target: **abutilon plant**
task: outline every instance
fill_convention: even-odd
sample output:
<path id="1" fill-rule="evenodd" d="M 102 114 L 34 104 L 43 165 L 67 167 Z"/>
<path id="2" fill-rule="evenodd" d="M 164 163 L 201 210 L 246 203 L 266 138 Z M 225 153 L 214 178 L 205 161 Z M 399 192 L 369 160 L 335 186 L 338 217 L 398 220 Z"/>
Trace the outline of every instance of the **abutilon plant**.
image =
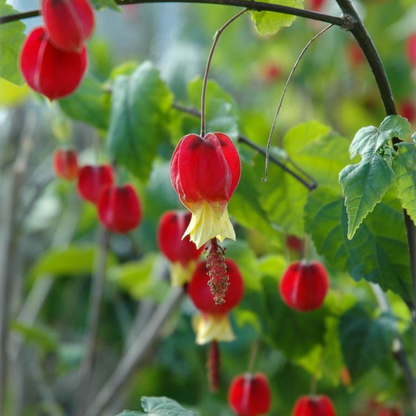
<path id="1" fill-rule="evenodd" d="M 303 396 L 298 399 L 295 405 L 293 412 L 293 416 L 336 416 L 334 407 L 330 398 L 324 395 L 312 395 L 308 396 Z"/>
<path id="2" fill-rule="evenodd" d="M 189 240 L 189 236 L 182 237 L 191 220 L 191 215 L 190 211 L 178 210 L 164 213 L 159 222 L 157 237 L 158 245 L 160 250 L 171 263 L 171 281 L 173 286 L 181 286 L 189 282 L 195 269 L 198 259 L 203 251 L 204 247 L 197 249 L 195 244 Z"/>
<path id="3" fill-rule="evenodd" d="M 228 402 L 233 411 L 239 416 L 256 416 L 268 413 L 271 407 L 272 395 L 267 377 L 262 373 L 250 374 L 252 373 L 248 373 L 235 377 L 231 383 L 228 392 Z"/>
<path id="4" fill-rule="evenodd" d="M 41 5 L 41 10 L 46 30 L 50 37 L 50 41 L 59 49 L 69 52 L 79 52 L 83 49 L 84 43 L 92 35 L 95 25 L 93 8 L 88 0 L 42 0 Z"/>
<path id="5" fill-rule="evenodd" d="M 136 191 L 131 184 L 126 184 L 122 186 L 107 186 L 102 192 L 99 198 L 97 207 L 100 222 L 108 229 L 111 231 L 119 233 L 126 233 L 137 227 L 141 223 L 142 213 L 141 205 Z"/>
<path id="6" fill-rule="evenodd" d="M 51 42 L 48 34 L 43 27 L 38 27 L 31 31 L 24 43 L 20 56 L 20 66 L 21 72 L 28 85 L 34 90 L 52 100 L 58 99 L 66 96 L 72 93 L 80 84 L 87 68 L 87 56 L 85 46 L 78 52 L 69 52 L 63 51 L 55 47 Z"/>
<path id="7" fill-rule="evenodd" d="M 307 262 L 305 261 L 300 261 L 291 264 L 284 273 L 279 285 L 280 293 L 285 303 L 290 307 L 298 311 L 306 312 L 318 309 L 323 303 L 329 287 L 329 279 L 325 268 L 320 262 L 316 261 Z"/>
<path id="8" fill-rule="evenodd" d="M 79 171 L 78 158 L 77 151 L 73 149 L 66 149 L 62 148 L 55 151 L 53 157 L 53 164 L 54 170 L 57 176 L 62 179 L 69 181 L 75 180 L 78 176 Z"/>
<path id="9" fill-rule="evenodd" d="M 95 166 L 87 165 L 81 168 L 79 172 L 77 188 L 81 198 L 94 204 L 97 204 L 100 196 L 104 189 L 114 184 L 113 168 L 109 165 L 99 165 Z"/>

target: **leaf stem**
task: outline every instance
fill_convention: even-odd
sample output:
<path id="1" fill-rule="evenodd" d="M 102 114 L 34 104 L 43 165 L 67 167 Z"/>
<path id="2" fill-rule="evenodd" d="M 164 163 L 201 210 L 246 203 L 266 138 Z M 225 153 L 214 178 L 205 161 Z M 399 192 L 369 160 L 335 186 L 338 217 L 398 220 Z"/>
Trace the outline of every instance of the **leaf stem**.
<path id="1" fill-rule="evenodd" d="M 283 102 L 285 96 L 289 85 L 293 77 L 294 73 L 298 66 L 302 58 L 311 44 L 321 35 L 331 28 L 334 24 L 330 24 L 323 29 L 314 36 L 305 46 L 299 55 L 289 75 L 284 87 L 273 121 L 271 130 L 268 139 L 266 147 L 265 164 L 265 176 L 266 177 L 262 178 L 263 183 L 267 181 L 268 175 L 269 155 L 271 143 L 275 128 L 278 116 L 280 112 Z"/>
<path id="2" fill-rule="evenodd" d="M 219 39 L 221 35 L 227 27 L 231 24 L 239 17 L 244 14 L 248 10 L 242 10 L 237 14 L 226 22 L 214 35 L 214 40 L 209 53 L 204 75 L 203 80 L 202 90 L 201 97 L 201 131 L 200 136 L 204 139 L 206 132 L 206 91 L 208 78 L 211 64 L 214 52 Z"/>

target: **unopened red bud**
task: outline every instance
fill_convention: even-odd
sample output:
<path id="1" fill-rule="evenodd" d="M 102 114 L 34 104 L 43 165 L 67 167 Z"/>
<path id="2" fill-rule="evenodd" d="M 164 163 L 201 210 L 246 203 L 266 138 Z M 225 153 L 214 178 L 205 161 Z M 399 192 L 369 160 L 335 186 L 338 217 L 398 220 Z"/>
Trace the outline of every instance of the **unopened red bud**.
<path id="1" fill-rule="evenodd" d="M 335 411 L 331 400 L 327 396 L 323 395 L 316 396 L 303 396 L 299 398 L 294 407 L 293 416 L 335 416 Z"/>
<path id="2" fill-rule="evenodd" d="M 77 153 L 76 150 L 70 149 L 57 149 L 54 153 L 53 160 L 53 164 L 55 172 L 58 177 L 66 180 L 71 181 L 77 178 L 79 170 Z"/>
<path id="3" fill-rule="evenodd" d="M 104 189 L 109 186 L 112 186 L 114 182 L 113 171 L 110 165 L 103 165 L 95 166 L 87 165 L 80 168 L 78 179 L 78 192 L 83 199 L 93 203 L 97 204 L 100 196 Z"/>

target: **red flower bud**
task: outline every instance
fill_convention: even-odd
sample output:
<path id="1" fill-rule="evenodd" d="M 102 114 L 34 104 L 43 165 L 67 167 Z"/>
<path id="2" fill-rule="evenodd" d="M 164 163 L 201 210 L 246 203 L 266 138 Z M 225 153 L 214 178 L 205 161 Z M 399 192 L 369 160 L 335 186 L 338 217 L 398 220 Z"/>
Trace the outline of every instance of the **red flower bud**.
<path id="1" fill-rule="evenodd" d="M 272 396 L 268 381 L 264 374 L 258 373 L 254 375 L 247 373 L 233 379 L 228 392 L 228 403 L 235 413 L 239 416 L 254 416 L 266 414 L 270 409 Z"/>
<path id="2" fill-rule="evenodd" d="M 84 43 L 91 35 L 94 28 L 94 12 L 88 0 L 42 0 L 41 9 L 46 29 L 50 37 L 51 42 L 59 49 L 69 52 L 81 52 Z"/>
<path id="3" fill-rule="evenodd" d="M 395 407 L 384 407 L 384 406 L 379 410 L 378 415 L 379 416 L 402 416 L 402 414 L 401 410 Z"/>
<path id="4" fill-rule="evenodd" d="M 188 293 L 192 301 L 197 309 L 206 314 L 215 315 L 222 315 L 226 314 L 232 309 L 238 305 L 242 298 L 244 293 L 244 282 L 237 266 L 231 259 L 226 259 L 225 264 L 227 268 L 226 273 L 229 278 L 229 286 L 225 298 L 225 302 L 221 304 L 217 304 L 215 303 L 208 283 L 209 277 L 207 273 L 206 263 L 204 262 L 199 263 L 193 275 L 188 287 Z"/>
<path id="5" fill-rule="evenodd" d="M 188 226 L 191 219 L 191 213 L 186 211 L 167 211 L 161 218 L 159 222 L 158 233 L 158 244 L 161 251 L 172 263 L 180 262 L 184 267 L 190 262 L 198 259 L 203 251 L 203 247 L 199 249 L 196 248 L 195 244 L 190 241 L 188 236 L 182 239 L 183 234 Z"/>
<path id="6" fill-rule="evenodd" d="M 184 235 L 190 234 L 190 238 L 199 248 L 209 240 L 216 237 L 222 241 L 226 238 L 235 239 L 235 232 L 228 218 L 227 205 L 238 184 L 241 173 L 241 166 L 239 156 L 235 147 L 229 137 L 222 133 L 209 133 L 203 138 L 195 134 L 191 134 L 183 137 L 178 144 L 173 154 L 170 169 L 170 174 L 173 187 L 178 194 L 182 202 L 193 214 L 190 224 Z"/>
<path id="7" fill-rule="evenodd" d="M 20 59 L 20 66 L 23 76 L 30 87 L 34 90 L 46 96 L 51 100 L 61 98 L 72 93 L 79 85 L 85 72 L 87 65 L 87 58 L 86 49 L 83 47 L 80 53 L 70 52 L 65 52 L 56 48 L 50 41 L 48 36 L 43 27 L 40 27 L 33 30 L 28 36 L 22 48 Z"/>
<path id="8" fill-rule="evenodd" d="M 335 411 L 332 402 L 328 397 L 323 395 L 317 396 L 303 396 L 299 398 L 295 405 L 293 416 L 335 416 Z"/>
<path id="9" fill-rule="evenodd" d="M 113 173 L 111 166 L 107 165 L 94 166 L 86 165 L 81 168 L 79 172 L 78 181 L 78 191 L 80 195 L 83 199 L 91 202 L 97 204 L 101 193 L 107 186 L 112 186 L 114 182 Z"/>
<path id="10" fill-rule="evenodd" d="M 70 181 L 74 180 L 78 175 L 79 169 L 76 150 L 70 149 L 57 149 L 54 154 L 53 159 L 53 165 L 56 175 L 61 178 Z"/>
<path id="11" fill-rule="evenodd" d="M 329 280 L 325 269 L 323 265 L 315 260 L 309 263 L 303 262 L 296 262 L 291 264 L 285 272 L 280 283 L 280 293 L 285 303 L 292 308 L 301 312 L 305 312 L 317 309 L 321 306 L 328 290 L 329 284 Z"/>
<path id="12" fill-rule="evenodd" d="M 416 33 L 414 33 L 409 36 L 407 40 L 406 47 L 407 57 L 411 65 L 416 66 Z"/>
<path id="13" fill-rule="evenodd" d="M 112 231 L 120 233 L 126 233 L 132 230 L 138 226 L 141 220 L 142 215 L 140 202 L 137 194 L 134 188 L 131 185 L 127 184 L 123 186 L 113 187 L 114 186 L 107 187 L 103 190 L 99 198 L 98 205 L 99 220 L 105 227 Z"/>

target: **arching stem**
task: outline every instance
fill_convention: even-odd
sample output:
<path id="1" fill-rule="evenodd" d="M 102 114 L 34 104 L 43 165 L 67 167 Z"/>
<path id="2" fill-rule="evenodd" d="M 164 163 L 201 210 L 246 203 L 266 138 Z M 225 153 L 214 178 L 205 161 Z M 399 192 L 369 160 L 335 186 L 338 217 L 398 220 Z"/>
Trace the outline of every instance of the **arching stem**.
<path id="1" fill-rule="evenodd" d="M 248 10 L 244 9 L 226 22 L 214 35 L 214 40 L 209 53 L 204 75 L 202 88 L 201 99 L 201 131 L 200 136 L 204 139 L 206 132 L 206 90 L 209 72 L 213 55 L 217 44 L 220 37 L 224 30 L 233 22 Z"/>
<path id="2" fill-rule="evenodd" d="M 323 29 L 312 38 L 306 45 L 301 52 L 296 61 L 289 75 L 284 87 L 279 103 L 278 107 L 276 111 L 267 143 L 266 149 L 265 166 L 265 176 L 262 180 L 266 183 L 268 176 L 268 169 L 270 154 L 269 156 L 270 150 L 271 142 L 274 132 L 277 120 L 287 89 L 300 62 L 300 61 L 311 44 L 321 35 L 331 28 L 334 24 L 330 24 Z"/>

